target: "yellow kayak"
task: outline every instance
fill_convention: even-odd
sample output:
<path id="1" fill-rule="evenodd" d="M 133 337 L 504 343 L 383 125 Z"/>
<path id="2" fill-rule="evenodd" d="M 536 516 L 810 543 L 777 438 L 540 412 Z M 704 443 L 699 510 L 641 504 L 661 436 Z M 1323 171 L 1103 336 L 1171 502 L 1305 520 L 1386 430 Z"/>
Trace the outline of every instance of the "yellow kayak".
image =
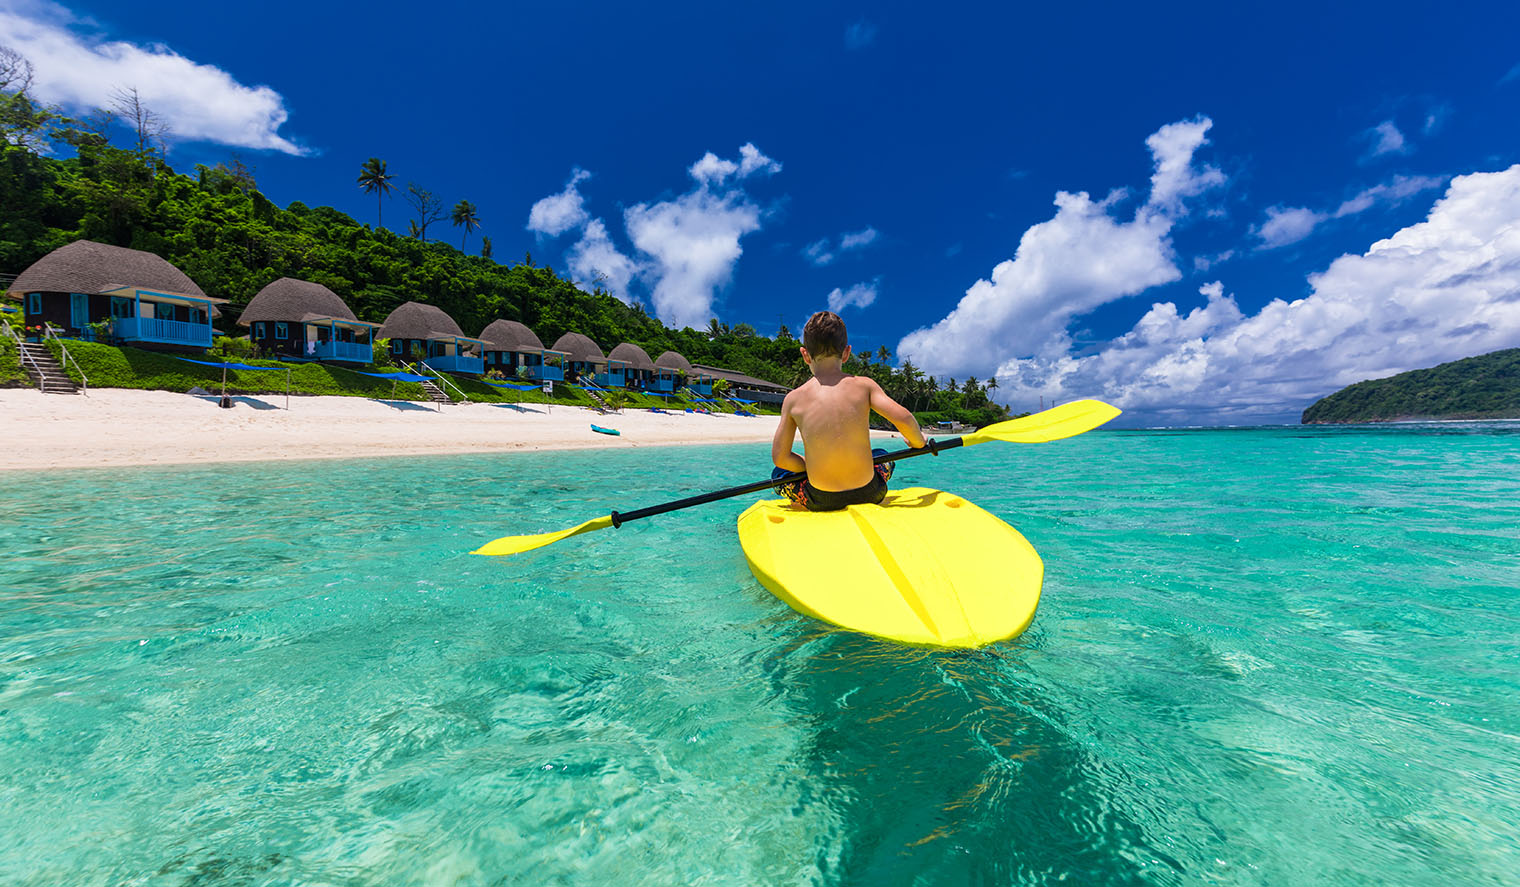
<path id="1" fill-rule="evenodd" d="M 848 629 L 905 643 L 970 649 L 1017 636 L 1031 623 L 1038 605 L 1044 566 L 1033 548 L 1015 528 L 963 498 L 947 492 L 915 487 L 890 492 L 880 505 L 857 505 L 838 512 L 813 513 L 795 509 L 784 498 L 754 503 L 738 518 L 739 539 L 751 569 L 761 584 L 797 611 Z"/>

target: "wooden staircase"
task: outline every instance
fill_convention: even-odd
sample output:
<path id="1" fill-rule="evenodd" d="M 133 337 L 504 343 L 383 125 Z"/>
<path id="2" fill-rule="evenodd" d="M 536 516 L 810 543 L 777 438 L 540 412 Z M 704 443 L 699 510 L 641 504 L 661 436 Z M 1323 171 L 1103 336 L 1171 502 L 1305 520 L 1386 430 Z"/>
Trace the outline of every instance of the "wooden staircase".
<path id="1" fill-rule="evenodd" d="M 19 358 L 22 366 L 44 394 L 79 394 L 79 389 L 59 364 L 45 345 L 37 343 L 23 341 L 19 343 Z"/>

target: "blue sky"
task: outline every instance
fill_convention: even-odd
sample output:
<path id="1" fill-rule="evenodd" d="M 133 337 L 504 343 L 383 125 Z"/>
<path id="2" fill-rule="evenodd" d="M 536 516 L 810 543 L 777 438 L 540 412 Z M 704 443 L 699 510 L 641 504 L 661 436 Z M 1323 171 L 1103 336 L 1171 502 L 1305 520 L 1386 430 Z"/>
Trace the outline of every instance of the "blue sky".
<path id="1" fill-rule="evenodd" d="M 474 201 L 501 262 L 523 256 L 613 289 L 672 322 L 748 322 L 767 334 L 835 301 L 859 346 L 884 346 L 941 376 L 998 376 L 1000 398 L 1020 408 L 1078 396 L 1109 397 L 1146 423 L 1290 421 L 1315 398 L 1354 381 L 1520 344 L 1520 209 L 1513 198 L 1520 174 L 1520 15 L 1514 3 L 1474 4 L 1437 13 L 1381 4 L 1145 7 L 1062 4 L 591 4 L 370 4 L 358 15 L 336 5 L 276 2 L 258 6 L 0 0 L 0 41 L 29 55 L 44 97 L 76 107 L 132 84 L 175 126 L 170 159 L 181 170 L 241 153 L 272 200 L 332 205 L 373 224 L 376 205 L 353 181 L 368 156 L 446 199 Z M 404 231 L 409 208 L 398 197 L 385 205 L 386 226 Z"/>

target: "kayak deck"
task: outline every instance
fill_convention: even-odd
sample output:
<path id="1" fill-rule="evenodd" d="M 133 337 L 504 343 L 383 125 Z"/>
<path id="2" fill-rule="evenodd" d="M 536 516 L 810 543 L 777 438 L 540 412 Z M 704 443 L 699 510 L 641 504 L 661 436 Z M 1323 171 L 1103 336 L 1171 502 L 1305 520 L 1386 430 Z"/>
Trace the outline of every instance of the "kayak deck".
<path id="1" fill-rule="evenodd" d="M 739 537 L 751 570 L 763 586 L 797 611 L 848 629 L 906 643 L 959 648 L 976 647 L 1017 636 L 1030 624 L 1038 605 L 1044 566 L 1029 542 L 1013 527 L 958 495 L 926 488 L 908 488 L 890 492 L 880 505 L 857 505 L 838 512 L 813 513 L 795 509 L 784 499 L 756 502 L 738 518 Z"/>

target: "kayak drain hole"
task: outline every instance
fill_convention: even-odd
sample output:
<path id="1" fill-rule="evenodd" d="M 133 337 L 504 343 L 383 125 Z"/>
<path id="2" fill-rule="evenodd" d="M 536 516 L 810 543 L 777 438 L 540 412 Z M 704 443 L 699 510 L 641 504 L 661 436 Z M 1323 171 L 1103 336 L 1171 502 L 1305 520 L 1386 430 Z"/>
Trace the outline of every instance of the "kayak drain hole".
<path id="1" fill-rule="evenodd" d="M 947 500 L 945 504 L 949 507 L 954 508 L 958 508 L 962 505 L 964 500 L 956 499 L 952 498 Z"/>
<path id="2" fill-rule="evenodd" d="M 783 522 L 785 518 L 780 515 L 776 515 L 772 514 L 767 516 L 772 523 L 779 523 Z"/>

